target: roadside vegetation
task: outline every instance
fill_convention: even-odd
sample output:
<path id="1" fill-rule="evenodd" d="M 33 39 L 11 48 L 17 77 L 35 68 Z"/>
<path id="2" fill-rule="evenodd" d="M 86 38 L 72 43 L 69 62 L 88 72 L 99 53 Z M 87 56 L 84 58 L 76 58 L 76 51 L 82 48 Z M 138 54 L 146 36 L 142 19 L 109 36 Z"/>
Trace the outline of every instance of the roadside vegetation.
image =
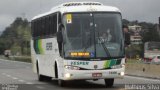
<path id="1" fill-rule="evenodd" d="M 126 53 L 127 58 L 128 58 L 132 59 L 143 58 L 144 48 L 144 44 L 145 42 L 154 41 L 160 42 L 160 36 L 157 28 L 158 28 L 157 24 L 145 22 L 138 22 L 137 20 L 133 21 L 129 21 L 125 19 L 123 19 L 123 24 L 129 26 L 137 25 L 142 26 L 142 30 L 139 32 L 141 33 L 139 33 L 142 38 L 142 44 L 136 45 L 131 45 L 127 48 Z M 130 34 L 132 35 L 135 33 L 131 31 L 130 30 Z"/>
<path id="2" fill-rule="evenodd" d="M 6 28 L 2 33 L 0 36 L 0 54 L 3 55 L 5 50 L 9 50 L 11 51 L 11 55 L 19 55 L 17 56 L 23 55 L 21 56 L 26 55 L 30 55 L 30 45 L 31 31 L 28 20 L 27 19 L 23 19 L 19 17 L 18 18 L 17 17 L 10 26 L 6 27 Z"/>

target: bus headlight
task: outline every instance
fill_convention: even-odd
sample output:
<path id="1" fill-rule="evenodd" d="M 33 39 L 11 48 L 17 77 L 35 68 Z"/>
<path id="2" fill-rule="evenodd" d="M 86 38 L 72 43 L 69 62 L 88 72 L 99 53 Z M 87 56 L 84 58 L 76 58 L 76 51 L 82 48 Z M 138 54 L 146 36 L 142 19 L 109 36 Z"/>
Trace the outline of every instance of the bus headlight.
<path id="1" fill-rule="evenodd" d="M 74 70 L 79 70 L 80 68 L 76 66 L 73 66 L 67 65 L 66 64 L 65 69 Z"/>
<path id="2" fill-rule="evenodd" d="M 121 72 L 120 75 L 123 76 L 126 74 L 123 72 Z"/>
<path id="3" fill-rule="evenodd" d="M 124 67 L 126 65 L 124 65 L 120 64 L 122 65 L 117 65 L 111 66 L 112 69 L 116 69 Z"/>
<path id="4" fill-rule="evenodd" d="M 65 76 L 66 78 L 70 78 L 71 76 L 71 74 L 70 73 L 66 73 Z"/>

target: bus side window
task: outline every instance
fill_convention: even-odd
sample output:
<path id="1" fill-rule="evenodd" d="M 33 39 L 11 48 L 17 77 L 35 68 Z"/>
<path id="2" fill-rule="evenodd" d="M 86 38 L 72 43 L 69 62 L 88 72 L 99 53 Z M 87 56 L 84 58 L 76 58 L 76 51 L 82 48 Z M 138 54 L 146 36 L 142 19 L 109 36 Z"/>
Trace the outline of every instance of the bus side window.
<path id="1" fill-rule="evenodd" d="M 56 24 L 55 19 L 55 15 L 52 15 L 51 20 L 52 20 L 52 24 L 51 33 L 53 36 L 55 33 L 55 26 Z"/>
<path id="2" fill-rule="evenodd" d="M 42 31 L 41 34 L 42 32 L 45 37 L 45 21 L 42 17 Z"/>
<path id="3" fill-rule="evenodd" d="M 51 27 L 52 29 L 52 20 L 50 15 L 48 18 L 48 33 L 51 35 L 49 36 L 54 35 L 50 32 L 52 31 Z"/>
<path id="4" fill-rule="evenodd" d="M 56 35 L 57 29 L 57 14 L 55 14 L 54 17 L 53 24 L 54 22 L 53 34 Z"/>
<path id="5" fill-rule="evenodd" d="M 40 24 L 40 20 L 37 21 L 37 25 L 36 34 L 37 34 L 36 37 L 39 37 L 40 35 L 39 28 Z"/>
<path id="6" fill-rule="evenodd" d="M 42 20 L 41 19 L 37 22 L 39 22 L 38 29 L 38 33 L 39 35 L 37 36 L 41 36 L 44 35 L 40 32 L 42 32 L 41 24 L 42 26 Z"/>
<path id="7" fill-rule="evenodd" d="M 44 28 L 43 23 L 43 19 L 40 19 L 40 27 L 39 25 L 40 29 L 39 27 L 41 35 L 43 36 L 44 35 L 43 30 L 43 26 Z"/>
<path id="8" fill-rule="evenodd" d="M 34 34 L 36 38 L 37 36 L 37 25 L 38 27 L 37 23 L 37 19 L 35 23 L 35 27 Z"/>
<path id="9" fill-rule="evenodd" d="M 34 33 L 35 28 L 34 24 L 35 26 L 34 22 L 35 21 L 31 22 L 31 32 L 33 39 L 34 37 Z"/>
<path id="10" fill-rule="evenodd" d="M 51 14 L 50 19 L 50 23 L 51 23 L 50 27 L 50 31 L 51 35 L 53 35 L 52 31 L 53 33 L 53 23 L 54 25 L 53 20 L 53 16 Z"/>
<path id="11" fill-rule="evenodd" d="M 44 35 L 48 37 L 49 33 L 48 32 L 48 19 L 49 18 L 45 17 L 45 31 L 46 35 Z"/>

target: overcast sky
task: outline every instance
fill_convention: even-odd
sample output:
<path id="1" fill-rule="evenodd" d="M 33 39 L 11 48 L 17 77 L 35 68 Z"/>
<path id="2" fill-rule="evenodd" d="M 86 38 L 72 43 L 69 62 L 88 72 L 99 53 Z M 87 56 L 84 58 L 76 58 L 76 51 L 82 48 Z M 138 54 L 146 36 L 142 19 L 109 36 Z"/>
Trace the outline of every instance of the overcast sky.
<path id="1" fill-rule="evenodd" d="M 0 31 L 3 31 L 7 25 L 8 27 L 14 20 L 17 16 L 28 18 L 26 19 L 31 20 L 31 18 L 38 14 L 48 11 L 53 7 L 59 4 L 70 1 L 97 1 L 102 3 L 105 5 L 109 5 L 118 7 L 121 10 L 123 17 L 124 18 L 132 21 L 133 20 L 143 21 L 155 23 L 158 23 L 158 18 L 160 15 L 160 0 L 0 0 Z"/>

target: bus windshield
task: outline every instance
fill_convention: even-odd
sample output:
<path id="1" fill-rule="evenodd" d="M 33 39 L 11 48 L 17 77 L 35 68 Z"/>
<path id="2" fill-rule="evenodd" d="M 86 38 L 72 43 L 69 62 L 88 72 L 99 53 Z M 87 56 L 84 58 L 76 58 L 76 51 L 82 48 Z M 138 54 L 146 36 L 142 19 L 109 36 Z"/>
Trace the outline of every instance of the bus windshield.
<path id="1" fill-rule="evenodd" d="M 65 14 L 63 18 L 63 22 L 65 27 L 65 30 L 63 30 L 64 46 L 64 56 L 68 58 L 92 58 L 97 59 L 102 58 L 106 58 L 123 57 L 124 55 L 124 45 L 123 41 L 124 41 L 122 30 L 121 15 L 118 13 L 72 13 L 68 14 Z"/>

